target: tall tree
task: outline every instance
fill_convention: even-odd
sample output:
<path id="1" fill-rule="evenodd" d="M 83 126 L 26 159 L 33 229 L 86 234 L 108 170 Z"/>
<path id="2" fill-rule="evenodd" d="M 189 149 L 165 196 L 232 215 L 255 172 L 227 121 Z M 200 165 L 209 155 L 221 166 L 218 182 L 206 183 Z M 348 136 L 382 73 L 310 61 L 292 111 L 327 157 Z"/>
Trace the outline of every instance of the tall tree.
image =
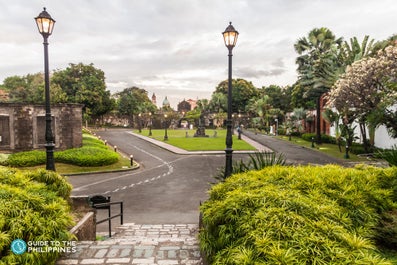
<path id="1" fill-rule="evenodd" d="M 336 63 L 337 54 L 338 48 L 342 42 L 342 38 L 336 38 L 332 31 L 324 27 L 321 28 L 316 28 L 309 32 L 308 36 L 301 38 L 295 43 L 294 47 L 299 56 L 296 61 L 298 65 L 299 83 L 305 90 L 305 97 L 315 99 L 316 101 L 316 139 L 317 143 L 321 143 L 321 136 L 320 117 L 321 117 L 320 100 L 321 96 L 332 87 L 327 76 L 330 76 L 329 72 L 334 70 L 329 69 L 330 61 Z"/>
<path id="2" fill-rule="evenodd" d="M 86 113 L 91 113 L 94 117 L 98 117 L 106 113 L 112 109 L 114 103 L 110 96 L 110 92 L 106 90 L 105 75 L 103 71 L 97 68 L 95 68 L 93 64 L 86 65 L 82 63 L 77 64 L 71 64 L 64 70 L 55 71 L 50 81 L 55 85 L 59 85 L 66 94 L 68 102 L 71 102 L 84 104 L 84 109 Z"/>
<path id="3" fill-rule="evenodd" d="M 35 74 L 28 74 L 25 76 L 15 76 L 7 77 L 4 81 L 3 88 L 9 92 L 9 102 L 16 102 L 38 104 L 44 104 L 44 78 L 42 73 L 37 73 Z M 51 96 L 50 97 L 52 103 L 60 103 L 67 102 L 67 98 L 66 95 L 58 85 L 50 83 L 51 86 L 50 89 Z"/>
<path id="4" fill-rule="evenodd" d="M 269 122 L 271 111 L 273 108 L 270 104 L 270 97 L 267 95 L 265 95 L 261 98 L 252 98 L 249 103 L 248 106 L 248 111 L 256 117 L 258 122 L 261 127 L 264 126 L 267 128 L 269 127 Z"/>
<path id="5" fill-rule="evenodd" d="M 213 112 L 219 113 L 222 112 L 226 112 L 227 110 L 227 98 L 226 94 L 218 92 L 214 92 L 211 97 L 211 99 L 209 103 L 209 109 Z"/>
<path id="6" fill-rule="evenodd" d="M 291 102 L 291 97 L 292 87 L 288 86 L 287 87 L 283 87 L 276 85 L 271 85 L 266 87 L 262 87 L 259 91 L 260 96 L 264 96 L 265 95 L 269 96 L 269 104 L 273 106 L 273 108 L 277 108 L 282 110 L 286 112 L 292 111 Z"/>
<path id="7" fill-rule="evenodd" d="M 242 79 L 232 79 L 232 112 L 237 113 L 244 112 L 248 104 L 250 99 L 258 96 L 258 89 L 250 82 L 246 80 Z M 227 96 L 228 86 L 228 81 L 226 80 L 218 84 L 214 93 L 221 93 Z"/>
<path id="8" fill-rule="evenodd" d="M 377 124 L 385 124 L 393 137 L 397 137 L 397 127 L 396 122 L 397 112 L 392 107 L 397 103 L 397 86 L 395 82 L 397 75 L 397 46 L 392 45 L 383 50 L 379 51 L 376 57 L 367 57 L 355 62 L 351 66 L 347 67 L 346 71 L 336 83 L 330 94 L 330 105 L 335 107 L 342 113 L 348 112 L 360 121 L 376 121 L 376 124 L 369 124 L 371 128 Z M 366 143 L 364 138 L 364 145 Z"/>
<path id="9" fill-rule="evenodd" d="M 375 55 L 374 50 L 374 39 L 369 39 L 369 35 L 366 35 L 363 39 L 363 40 L 360 44 L 357 38 L 357 37 L 350 38 L 350 42 L 344 41 L 342 48 L 343 52 L 342 51 L 343 61 L 345 66 L 351 65 L 354 62 L 362 59 L 369 56 L 374 55 Z"/>
<path id="10" fill-rule="evenodd" d="M 131 125 L 133 122 L 133 115 L 139 115 L 139 113 L 143 113 L 154 112 L 156 108 L 153 104 L 149 98 L 146 90 L 136 87 L 129 87 L 118 93 L 116 93 L 116 97 L 118 98 L 117 103 L 117 107 L 118 111 L 121 115 L 125 115 L 129 117 L 131 121 Z"/>

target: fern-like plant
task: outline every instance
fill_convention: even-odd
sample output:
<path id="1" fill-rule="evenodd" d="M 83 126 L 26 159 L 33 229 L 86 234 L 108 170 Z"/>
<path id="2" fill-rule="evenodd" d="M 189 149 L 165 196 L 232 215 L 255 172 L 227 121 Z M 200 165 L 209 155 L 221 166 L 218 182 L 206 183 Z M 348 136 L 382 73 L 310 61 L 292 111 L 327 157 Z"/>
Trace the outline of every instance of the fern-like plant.
<path id="1" fill-rule="evenodd" d="M 390 166 L 397 166 L 397 145 L 395 145 L 390 149 L 392 150 L 380 151 L 377 156 L 378 157 L 385 160 L 389 163 Z"/>
<path id="2" fill-rule="evenodd" d="M 242 159 L 239 161 L 234 161 L 232 168 L 232 175 L 245 172 L 252 170 L 260 170 L 266 167 L 276 165 L 280 165 L 282 166 L 286 164 L 286 160 L 283 154 L 278 155 L 273 152 L 267 152 L 263 151 L 261 152 L 256 152 L 252 154 L 249 154 L 249 158 L 247 162 L 243 161 Z M 219 181 L 224 181 L 225 179 L 224 175 L 225 169 L 223 166 L 219 171 L 219 173 L 214 177 Z"/>

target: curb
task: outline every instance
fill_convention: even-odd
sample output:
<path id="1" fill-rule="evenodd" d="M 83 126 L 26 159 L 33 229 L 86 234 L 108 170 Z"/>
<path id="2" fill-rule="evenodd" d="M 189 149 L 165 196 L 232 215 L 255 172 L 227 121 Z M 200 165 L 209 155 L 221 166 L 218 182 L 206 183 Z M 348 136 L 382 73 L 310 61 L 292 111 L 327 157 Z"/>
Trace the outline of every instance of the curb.
<path id="1" fill-rule="evenodd" d="M 138 134 L 131 131 L 128 131 L 127 133 L 158 146 L 173 153 L 181 155 L 210 155 L 225 154 L 225 150 L 211 151 L 189 151 L 179 148 L 158 140 Z M 242 140 L 246 141 L 249 144 L 258 150 L 243 150 L 233 151 L 233 153 L 238 154 L 247 154 L 254 153 L 260 151 L 269 152 L 273 153 L 274 151 L 267 147 L 257 142 L 242 134 Z"/>

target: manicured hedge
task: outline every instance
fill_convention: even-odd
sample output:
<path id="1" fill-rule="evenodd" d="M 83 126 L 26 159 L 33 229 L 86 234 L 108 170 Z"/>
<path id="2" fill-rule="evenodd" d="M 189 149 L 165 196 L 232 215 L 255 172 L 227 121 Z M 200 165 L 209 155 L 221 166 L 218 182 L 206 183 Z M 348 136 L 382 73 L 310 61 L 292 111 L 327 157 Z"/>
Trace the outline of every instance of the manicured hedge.
<path id="1" fill-rule="evenodd" d="M 84 146 L 80 148 L 70 149 L 61 152 L 55 153 L 55 161 L 63 163 L 76 165 L 81 166 L 99 166 L 110 165 L 118 161 L 118 154 L 115 152 L 108 149 L 101 148 L 95 147 L 88 147 Z"/>
<path id="2" fill-rule="evenodd" d="M 101 166 L 114 164 L 118 161 L 119 157 L 117 153 L 111 150 L 101 141 L 91 135 L 84 133 L 83 136 L 83 147 L 70 149 L 62 151 L 56 151 L 55 149 L 54 156 L 55 162 L 70 164 L 80 166 Z M 14 167 L 26 167 L 46 164 L 46 155 L 45 151 L 33 150 L 35 151 L 13 153 L 7 157 L 9 158 L 1 162 L 2 165 Z"/>
<path id="3" fill-rule="evenodd" d="M 37 252 L 26 252 L 20 255 L 17 255 L 11 252 L 10 247 L 11 242 L 16 239 L 21 239 L 26 242 L 31 241 L 67 241 L 72 239 L 72 235 L 67 231 L 73 224 L 67 199 L 68 199 L 71 191 L 71 187 L 65 179 L 54 172 L 42 170 L 32 171 L 28 172 L 4 167 L 0 167 L 0 243 L 0 264 L 54 264 L 59 254 L 58 252 L 41 253 Z"/>
<path id="4" fill-rule="evenodd" d="M 377 243 L 382 245 L 382 240 L 391 242 L 397 238 L 397 230 L 392 228 L 397 226 L 397 168 L 380 169 L 371 167 L 344 168 L 337 166 L 312 167 L 308 166 L 291 167 L 273 166 L 262 170 L 233 175 L 224 182 L 213 186 L 210 192 L 210 198 L 201 207 L 203 228 L 200 233 L 200 242 L 202 250 L 206 253 L 211 264 L 350 264 L 392 264 L 389 260 L 383 259 L 380 255 Z M 395 249 L 397 245 L 390 246 Z M 389 217 L 394 214 L 394 219 Z"/>
<path id="5" fill-rule="evenodd" d="M 321 134 L 321 140 L 323 143 L 327 143 L 336 144 L 336 140 L 335 137 L 329 136 L 330 135 Z M 306 133 L 301 135 L 302 139 L 303 139 L 310 142 L 312 141 L 312 138 L 316 139 L 316 134 L 314 133 Z"/>
<path id="6" fill-rule="evenodd" d="M 35 151 L 20 152 L 11 154 L 8 158 L 3 164 L 8 166 L 17 167 L 26 167 L 39 165 L 47 163 L 46 162 L 46 154 L 44 151 L 34 150 Z"/>

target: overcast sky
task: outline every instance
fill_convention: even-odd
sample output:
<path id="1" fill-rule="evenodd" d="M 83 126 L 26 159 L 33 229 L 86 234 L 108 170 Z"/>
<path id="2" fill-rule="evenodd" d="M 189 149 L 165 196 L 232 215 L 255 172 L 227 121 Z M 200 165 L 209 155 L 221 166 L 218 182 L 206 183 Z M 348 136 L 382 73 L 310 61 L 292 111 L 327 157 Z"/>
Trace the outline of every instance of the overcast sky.
<path id="1" fill-rule="evenodd" d="M 283 85 L 293 84 L 296 80 L 295 52 L 293 46 L 297 39 L 307 35 L 310 30 L 317 27 L 326 27 L 332 30 L 337 37 L 343 37 L 347 40 L 355 36 L 361 41 L 364 36 L 368 35 L 378 41 L 385 39 L 397 32 L 397 2 L 393 0 L 204 0 L 21 0 L 7 1 L 0 0 L 0 83 L 7 77 L 15 75 L 24 75 L 43 71 L 43 51 L 42 38 L 37 29 L 34 19 L 42 10 L 44 6 L 56 22 L 53 34 L 49 39 L 50 69 L 64 69 L 71 63 L 92 64 L 105 72 L 107 87 L 112 93 L 131 86 L 137 86 L 157 95 L 158 106 L 167 94 L 173 108 L 184 99 L 209 98 L 217 85 L 223 80 L 227 79 L 227 51 L 221 34 L 231 20 L 236 30 L 240 33 L 237 44 L 233 51 L 233 78 L 243 78 L 260 87 L 272 84 Z"/>

